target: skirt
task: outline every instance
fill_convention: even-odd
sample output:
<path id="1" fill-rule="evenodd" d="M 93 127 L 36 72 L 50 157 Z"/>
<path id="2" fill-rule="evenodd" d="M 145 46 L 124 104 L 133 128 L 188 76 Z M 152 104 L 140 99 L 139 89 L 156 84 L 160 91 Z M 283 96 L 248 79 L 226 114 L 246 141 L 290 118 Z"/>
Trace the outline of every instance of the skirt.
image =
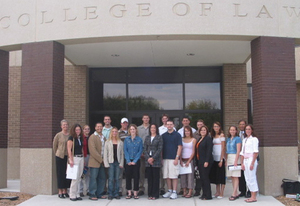
<path id="1" fill-rule="evenodd" d="M 227 159 L 226 175 L 228 177 L 241 177 L 241 170 L 228 170 L 228 166 L 230 165 L 234 165 L 234 161 L 235 161 L 236 154 L 228 154 Z M 238 164 L 240 164 L 240 157 L 238 160 Z"/>

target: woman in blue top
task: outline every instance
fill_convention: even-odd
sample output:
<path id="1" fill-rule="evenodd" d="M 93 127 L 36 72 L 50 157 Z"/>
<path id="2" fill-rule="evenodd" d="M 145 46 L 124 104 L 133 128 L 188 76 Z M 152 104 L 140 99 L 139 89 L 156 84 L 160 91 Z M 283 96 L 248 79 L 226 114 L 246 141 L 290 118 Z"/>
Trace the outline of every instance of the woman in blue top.
<path id="1" fill-rule="evenodd" d="M 134 181 L 134 185 L 133 189 L 134 193 L 134 199 L 140 199 L 137 195 L 139 189 L 140 163 L 140 158 L 143 151 L 143 141 L 138 135 L 137 126 L 133 124 L 132 123 L 129 127 L 129 135 L 131 136 L 126 137 L 124 141 L 124 153 L 126 162 L 125 167 L 126 184 L 126 188 L 128 191 L 128 195 L 127 193 L 126 199 L 130 199 L 132 198 L 132 194 L 131 189 L 132 189 L 132 185 L 131 183 L 133 177 Z"/>
<path id="2" fill-rule="evenodd" d="M 239 198 L 238 191 L 239 182 L 239 178 L 241 175 L 241 170 L 230 170 L 229 171 L 228 166 L 236 166 L 241 163 L 240 162 L 240 156 L 241 146 L 242 142 L 240 136 L 239 138 L 237 127 L 233 126 L 230 126 L 228 132 L 228 137 L 226 145 L 226 160 L 227 158 L 226 165 L 226 175 L 227 177 L 231 177 L 232 181 L 233 188 L 233 192 L 230 198 L 228 200 L 233 201 Z"/>

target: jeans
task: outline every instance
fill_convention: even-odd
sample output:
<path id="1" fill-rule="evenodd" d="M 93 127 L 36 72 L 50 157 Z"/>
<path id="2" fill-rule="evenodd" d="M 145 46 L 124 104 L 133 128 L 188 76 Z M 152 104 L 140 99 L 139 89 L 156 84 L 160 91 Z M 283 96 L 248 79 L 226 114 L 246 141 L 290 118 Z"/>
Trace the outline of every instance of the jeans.
<path id="1" fill-rule="evenodd" d="M 118 191 L 119 193 L 119 178 L 120 170 L 119 163 L 118 161 L 114 161 L 114 163 L 110 163 L 109 165 L 110 167 L 108 169 L 108 190 L 109 196 L 114 197 L 115 197 L 119 196 Z"/>
<path id="2" fill-rule="evenodd" d="M 104 190 L 106 177 L 105 173 L 105 169 L 103 165 L 101 165 L 100 168 L 94 168 L 90 167 L 90 178 L 89 189 L 90 197 L 96 197 L 100 198 Z"/>

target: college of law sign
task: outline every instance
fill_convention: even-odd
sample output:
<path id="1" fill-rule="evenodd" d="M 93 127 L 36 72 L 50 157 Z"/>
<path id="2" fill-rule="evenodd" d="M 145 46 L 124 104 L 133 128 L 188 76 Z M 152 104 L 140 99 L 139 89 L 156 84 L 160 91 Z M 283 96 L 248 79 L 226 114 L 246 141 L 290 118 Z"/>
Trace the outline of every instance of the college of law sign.
<path id="1" fill-rule="evenodd" d="M 29 0 L 23 3 L 6 0 L 2 0 L 0 12 L 0 46 L 15 43 L 50 40 L 59 40 L 77 38 L 82 38 L 131 35 L 164 35 L 173 34 L 222 35 L 251 35 L 284 36 L 296 38 L 300 37 L 300 1 L 296 0 L 277 1 L 263 0 L 239 1 L 235 0 L 213 1 L 196 1 L 192 0 L 184 1 L 174 1 L 176 0 L 164 1 L 155 0 L 149 1 L 111 1 L 107 0 L 99 1 L 92 0 L 86 1 L 73 0 L 59 1 L 60 0 L 38 1 Z"/>

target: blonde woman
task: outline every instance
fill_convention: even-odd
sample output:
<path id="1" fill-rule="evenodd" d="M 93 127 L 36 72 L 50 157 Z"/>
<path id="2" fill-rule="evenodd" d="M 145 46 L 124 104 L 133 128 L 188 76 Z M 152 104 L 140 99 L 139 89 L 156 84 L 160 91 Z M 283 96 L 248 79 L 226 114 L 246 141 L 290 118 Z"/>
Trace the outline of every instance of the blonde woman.
<path id="1" fill-rule="evenodd" d="M 115 127 L 113 127 L 110 133 L 109 138 L 106 142 L 105 144 L 104 153 L 104 166 L 109 169 L 108 170 L 108 191 L 109 195 L 107 199 L 112 200 L 113 198 L 120 199 L 119 192 L 119 180 L 120 168 L 123 168 L 124 160 L 123 143 L 119 137 L 118 129 Z"/>

